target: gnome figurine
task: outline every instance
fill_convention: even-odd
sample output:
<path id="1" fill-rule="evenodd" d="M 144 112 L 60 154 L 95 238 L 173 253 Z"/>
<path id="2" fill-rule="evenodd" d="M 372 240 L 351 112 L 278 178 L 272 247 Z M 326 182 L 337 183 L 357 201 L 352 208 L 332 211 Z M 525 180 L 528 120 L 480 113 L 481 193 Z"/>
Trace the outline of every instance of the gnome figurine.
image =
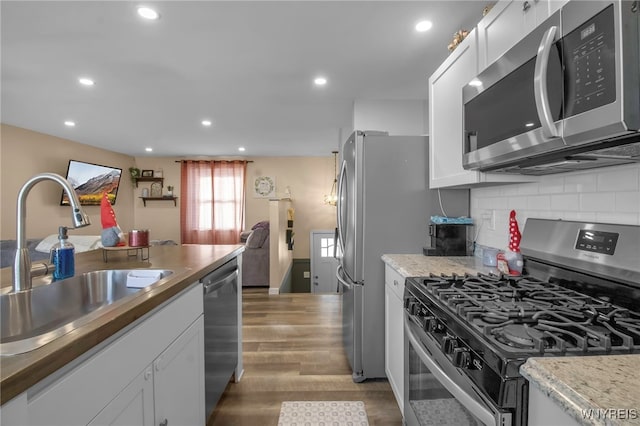
<path id="1" fill-rule="evenodd" d="M 101 202 L 101 223 L 103 229 L 101 233 L 101 243 L 105 247 L 125 246 L 124 235 L 121 229 L 117 224 L 115 214 L 110 203 L 106 192 L 104 192 Z"/>

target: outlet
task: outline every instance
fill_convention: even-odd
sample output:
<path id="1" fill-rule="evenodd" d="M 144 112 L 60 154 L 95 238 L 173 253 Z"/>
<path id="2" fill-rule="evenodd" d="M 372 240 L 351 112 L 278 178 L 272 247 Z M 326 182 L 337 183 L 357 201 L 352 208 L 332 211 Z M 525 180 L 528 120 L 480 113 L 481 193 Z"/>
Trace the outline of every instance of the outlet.
<path id="1" fill-rule="evenodd" d="M 495 210 L 486 210 L 482 213 L 481 217 L 483 221 L 487 223 L 487 228 L 490 230 L 494 230 L 496 229 L 495 218 Z"/>
<path id="2" fill-rule="evenodd" d="M 303 274 L 303 278 L 310 278 L 310 271 L 304 271 Z"/>

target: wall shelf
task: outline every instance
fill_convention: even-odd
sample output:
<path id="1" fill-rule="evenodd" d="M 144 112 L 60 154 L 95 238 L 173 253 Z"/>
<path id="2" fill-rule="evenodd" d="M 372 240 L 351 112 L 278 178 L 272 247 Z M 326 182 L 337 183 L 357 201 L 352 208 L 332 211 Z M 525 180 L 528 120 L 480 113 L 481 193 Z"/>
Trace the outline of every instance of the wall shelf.
<path id="1" fill-rule="evenodd" d="M 146 207 L 146 202 L 149 201 L 172 201 L 174 202 L 174 206 L 177 206 L 177 198 L 179 197 L 175 197 L 171 196 L 173 197 L 138 197 L 141 198 L 145 207 Z"/>
<path id="2" fill-rule="evenodd" d="M 138 187 L 138 183 L 141 182 L 160 182 L 162 186 L 163 184 L 164 178 L 160 177 L 137 177 L 139 178 L 135 178 L 135 183 L 136 187 Z"/>

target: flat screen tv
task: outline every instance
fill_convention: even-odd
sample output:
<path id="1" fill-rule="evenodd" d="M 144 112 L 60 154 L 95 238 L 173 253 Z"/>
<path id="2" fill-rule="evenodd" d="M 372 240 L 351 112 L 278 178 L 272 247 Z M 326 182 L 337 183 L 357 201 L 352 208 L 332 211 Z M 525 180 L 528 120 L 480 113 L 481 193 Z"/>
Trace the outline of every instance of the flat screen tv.
<path id="1" fill-rule="evenodd" d="M 100 165 L 74 160 L 70 160 L 68 166 L 66 178 L 75 190 L 79 199 L 81 205 L 101 205 L 102 193 L 107 192 L 108 198 L 111 204 L 115 204 L 121 176 L 123 169 Z M 61 205 L 70 205 L 69 200 L 66 193 L 63 191 L 61 199 Z"/>

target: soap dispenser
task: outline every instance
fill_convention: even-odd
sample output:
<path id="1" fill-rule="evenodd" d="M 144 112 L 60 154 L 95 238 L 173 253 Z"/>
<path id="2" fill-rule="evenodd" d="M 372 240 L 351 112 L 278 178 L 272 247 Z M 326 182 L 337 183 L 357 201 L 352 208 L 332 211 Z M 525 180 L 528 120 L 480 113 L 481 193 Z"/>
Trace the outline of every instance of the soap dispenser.
<path id="1" fill-rule="evenodd" d="M 67 227 L 61 226 L 59 227 L 58 242 L 51 248 L 51 262 L 55 268 L 53 275 L 54 281 L 72 277 L 75 272 L 75 265 L 74 258 L 75 250 L 73 245 L 68 240 Z"/>

